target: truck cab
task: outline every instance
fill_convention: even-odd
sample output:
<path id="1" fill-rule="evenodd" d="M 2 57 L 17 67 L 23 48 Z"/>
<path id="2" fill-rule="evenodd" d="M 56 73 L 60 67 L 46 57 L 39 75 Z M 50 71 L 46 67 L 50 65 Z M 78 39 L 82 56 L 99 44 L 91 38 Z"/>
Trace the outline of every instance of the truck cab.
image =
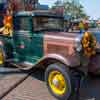
<path id="1" fill-rule="evenodd" d="M 9 59 L 6 61 L 10 61 L 12 58 L 14 63 L 24 65 L 28 63 L 32 67 L 34 63 L 35 63 L 41 58 L 44 56 L 43 50 L 43 44 L 44 32 L 47 31 L 53 31 L 57 32 L 58 31 L 62 31 L 63 29 L 63 16 L 59 15 L 55 15 L 49 12 L 45 12 L 33 11 L 35 12 L 29 11 L 21 11 L 15 14 L 14 13 L 13 20 L 13 32 L 12 36 L 8 35 L 3 35 L 2 33 L 0 37 L 3 41 L 4 47 L 6 49 L 4 49 L 6 53 L 6 59 Z M 4 43 L 5 41 L 5 45 Z M 58 24 L 60 25 L 57 25 Z"/>

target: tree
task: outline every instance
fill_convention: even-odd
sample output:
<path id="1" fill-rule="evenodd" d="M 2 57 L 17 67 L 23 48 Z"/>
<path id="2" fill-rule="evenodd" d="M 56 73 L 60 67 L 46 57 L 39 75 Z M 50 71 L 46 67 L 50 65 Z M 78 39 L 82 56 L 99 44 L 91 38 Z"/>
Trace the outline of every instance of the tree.
<path id="1" fill-rule="evenodd" d="M 60 0 L 57 0 L 54 4 L 54 6 L 62 6 L 63 4 L 64 3 Z"/>
<path id="2" fill-rule="evenodd" d="M 80 4 L 76 5 L 78 4 L 74 3 L 74 0 L 71 2 L 65 1 L 63 4 L 65 8 L 65 13 L 67 16 L 67 13 L 70 14 L 71 17 L 78 18 L 82 18 L 87 17 L 86 13 L 84 11 L 84 7 Z"/>
<path id="3" fill-rule="evenodd" d="M 74 3 L 76 2 L 73 0 L 68 1 L 70 0 L 63 0 L 65 2 L 63 2 L 60 0 L 58 0 L 54 3 L 53 8 L 56 6 L 64 6 L 64 15 L 68 15 L 72 18 L 76 18 L 74 19 L 79 18 L 85 18 L 83 17 L 88 18 L 87 14 L 84 12 L 84 8 L 82 4 L 78 3 Z"/>

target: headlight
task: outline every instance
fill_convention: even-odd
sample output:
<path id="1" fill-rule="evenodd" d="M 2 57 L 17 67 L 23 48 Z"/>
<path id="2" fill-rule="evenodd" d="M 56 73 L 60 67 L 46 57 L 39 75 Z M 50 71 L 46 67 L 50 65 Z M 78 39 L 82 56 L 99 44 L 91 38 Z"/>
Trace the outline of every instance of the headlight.
<path id="1" fill-rule="evenodd" d="M 82 35 L 78 35 L 75 39 L 75 50 L 78 52 L 80 52 L 82 49 L 81 41 Z"/>

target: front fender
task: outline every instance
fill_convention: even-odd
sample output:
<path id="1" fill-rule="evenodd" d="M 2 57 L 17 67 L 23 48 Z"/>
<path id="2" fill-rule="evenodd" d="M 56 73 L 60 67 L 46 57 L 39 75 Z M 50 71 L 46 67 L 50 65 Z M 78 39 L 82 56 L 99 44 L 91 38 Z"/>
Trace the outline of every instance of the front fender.
<path id="1" fill-rule="evenodd" d="M 79 57 L 73 57 L 75 56 L 66 58 L 60 55 L 56 54 L 49 54 L 45 56 L 42 58 L 42 62 L 43 61 L 47 59 L 53 59 L 58 61 L 70 67 L 75 67 L 80 65 L 80 61 Z"/>

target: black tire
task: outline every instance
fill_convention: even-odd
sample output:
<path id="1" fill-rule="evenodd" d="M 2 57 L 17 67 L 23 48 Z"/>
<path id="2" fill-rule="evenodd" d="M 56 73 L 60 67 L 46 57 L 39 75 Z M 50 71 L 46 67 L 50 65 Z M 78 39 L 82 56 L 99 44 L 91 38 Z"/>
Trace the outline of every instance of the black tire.
<path id="1" fill-rule="evenodd" d="M 45 79 L 47 86 L 47 87 L 51 94 L 59 100 L 68 100 L 71 95 L 71 89 L 72 91 L 71 87 L 72 89 L 71 85 L 70 76 L 68 68 L 66 68 L 66 66 L 62 64 L 56 63 L 54 64 L 52 64 L 48 66 L 45 72 Z M 59 95 L 53 92 L 50 86 L 48 81 L 49 73 L 53 71 L 58 71 L 63 75 L 66 85 L 67 83 L 67 88 L 63 94 L 61 95 Z"/>
<path id="2" fill-rule="evenodd" d="M 0 68 L 1 67 L 4 67 L 5 65 L 5 57 L 6 59 L 5 55 L 6 57 L 4 48 L 1 44 L 0 46 L 0 56 L 3 56 L 1 57 L 0 58 L 0 62 L 2 61 L 2 63 L 0 63 Z"/>

